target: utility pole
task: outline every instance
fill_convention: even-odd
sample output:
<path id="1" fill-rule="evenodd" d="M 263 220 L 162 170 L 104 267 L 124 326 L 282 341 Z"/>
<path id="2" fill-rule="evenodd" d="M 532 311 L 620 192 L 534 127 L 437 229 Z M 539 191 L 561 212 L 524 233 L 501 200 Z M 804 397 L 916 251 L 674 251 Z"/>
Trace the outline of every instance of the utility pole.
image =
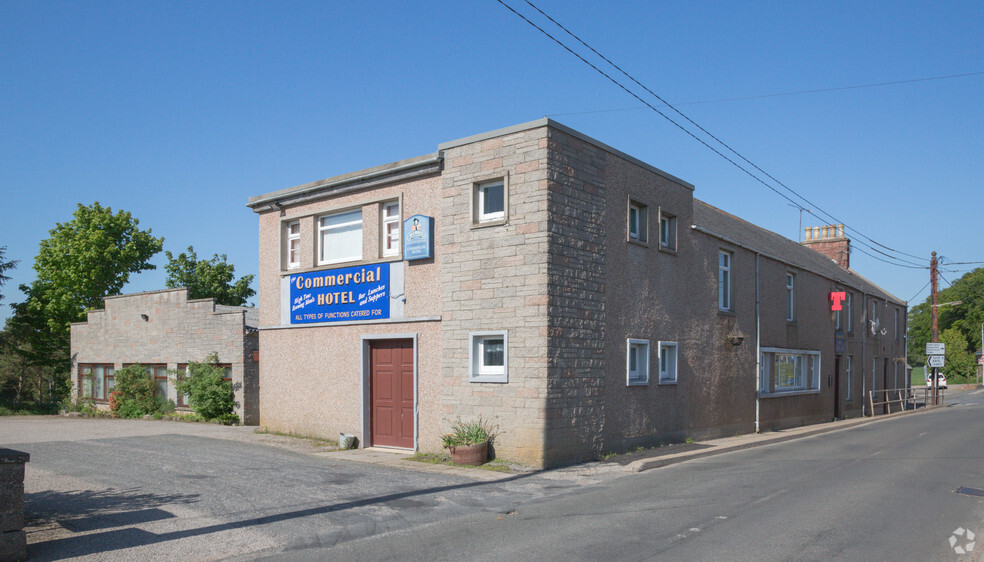
<path id="1" fill-rule="evenodd" d="M 931 342 L 938 343 L 938 310 L 937 261 L 936 253 L 934 250 L 931 255 L 930 271 L 931 277 Z M 938 367 L 932 367 L 932 374 L 933 382 L 932 386 L 933 400 L 934 405 L 939 405 L 938 392 Z"/>

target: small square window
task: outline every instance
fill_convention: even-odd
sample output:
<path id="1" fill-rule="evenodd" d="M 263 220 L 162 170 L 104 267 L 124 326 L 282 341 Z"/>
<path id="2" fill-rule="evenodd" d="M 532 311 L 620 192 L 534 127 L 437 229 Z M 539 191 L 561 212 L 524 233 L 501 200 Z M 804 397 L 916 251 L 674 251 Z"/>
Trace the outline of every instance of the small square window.
<path id="1" fill-rule="evenodd" d="M 678 344 L 675 342 L 667 342 L 661 341 L 659 344 L 659 384 L 676 384 L 678 381 Z"/>
<path id="2" fill-rule="evenodd" d="M 627 385 L 631 386 L 638 385 L 645 385 L 649 383 L 649 340 L 627 339 L 627 346 L 626 367 L 627 371 Z"/>
<path id="3" fill-rule="evenodd" d="M 382 255 L 386 257 L 399 255 L 400 251 L 400 240 L 401 232 L 400 211 L 399 202 L 389 202 L 383 204 L 382 221 Z"/>
<path id="4" fill-rule="evenodd" d="M 636 242 L 645 243 L 648 239 L 648 214 L 646 205 L 630 200 L 629 202 L 627 219 L 628 235 L 628 240 Z"/>
<path id="5" fill-rule="evenodd" d="M 499 332 L 476 332 L 470 333 L 469 361 L 470 369 L 470 374 L 469 378 L 471 382 L 487 382 L 504 383 L 508 382 L 508 336 L 506 331 Z"/>
<path id="6" fill-rule="evenodd" d="M 500 179 L 476 184 L 474 190 L 475 222 L 480 223 L 492 222 L 505 220 L 506 216 L 506 184 L 504 180 Z"/>
<path id="7" fill-rule="evenodd" d="M 675 251 L 677 249 L 676 230 L 676 217 L 661 211 L 660 218 L 660 247 L 667 250 L 671 250 Z"/>

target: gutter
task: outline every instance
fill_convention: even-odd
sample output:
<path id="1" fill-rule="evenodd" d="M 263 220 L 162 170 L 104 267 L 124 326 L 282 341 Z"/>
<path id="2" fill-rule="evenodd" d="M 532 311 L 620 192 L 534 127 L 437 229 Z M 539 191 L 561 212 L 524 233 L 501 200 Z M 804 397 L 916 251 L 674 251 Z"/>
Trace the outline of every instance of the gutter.
<path id="1" fill-rule="evenodd" d="M 256 213 L 275 209 L 288 202 L 292 204 L 324 196 L 326 190 L 332 190 L 331 196 L 363 189 L 383 183 L 398 181 L 439 172 L 444 161 L 441 152 L 415 158 L 373 168 L 352 174 L 348 174 L 281 190 L 250 198 L 246 206 L 252 208 Z"/>

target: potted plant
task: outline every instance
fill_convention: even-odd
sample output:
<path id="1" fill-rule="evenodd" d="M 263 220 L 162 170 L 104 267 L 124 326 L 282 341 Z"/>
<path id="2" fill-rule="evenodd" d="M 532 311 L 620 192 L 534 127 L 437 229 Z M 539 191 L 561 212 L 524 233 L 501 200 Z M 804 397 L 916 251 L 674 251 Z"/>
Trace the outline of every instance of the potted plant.
<path id="1" fill-rule="evenodd" d="M 483 420 L 480 416 L 476 421 L 464 422 L 459 418 L 451 424 L 451 432 L 442 436 L 444 448 L 449 450 L 453 463 L 468 466 L 478 466 L 487 462 L 489 446 L 496 434 L 495 427 L 490 420 Z"/>

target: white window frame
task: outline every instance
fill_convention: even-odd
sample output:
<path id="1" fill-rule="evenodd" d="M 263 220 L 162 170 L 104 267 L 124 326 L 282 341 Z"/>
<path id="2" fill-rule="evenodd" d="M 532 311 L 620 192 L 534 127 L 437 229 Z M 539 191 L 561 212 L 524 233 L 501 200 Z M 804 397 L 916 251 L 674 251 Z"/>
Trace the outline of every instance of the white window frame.
<path id="1" fill-rule="evenodd" d="M 790 272 L 786 272 L 786 318 L 787 322 L 794 322 L 796 318 L 795 315 L 795 274 Z"/>
<path id="2" fill-rule="evenodd" d="M 897 342 L 899 339 L 899 323 L 900 311 L 897 307 L 894 310 L 894 338 Z"/>
<path id="3" fill-rule="evenodd" d="M 285 242 L 285 258 L 287 269 L 295 269 L 300 267 L 300 221 L 298 220 L 284 222 Z"/>
<path id="4" fill-rule="evenodd" d="M 835 311 L 835 330 L 841 330 L 842 324 L 842 314 L 844 311 L 842 305 L 841 310 Z"/>
<path id="5" fill-rule="evenodd" d="M 643 386 L 649 384 L 650 349 L 650 344 L 649 340 L 631 338 L 626 340 L 626 381 L 628 386 Z M 636 360 L 636 370 L 632 369 L 632 362 L 633 356 Z"/>
<path id="6" fill-rule="evenodd" d="M 761 351 L 759 391 L 761 397 L 777 397 L 802 394 L 816 394 L 820 392 L 821 355 L 820 351 L 762 347 Z M 801 371 L 794 374 L 793 381 L 801 381 L 797 384 L 781 385 L 780 374 L 774 373 L 773 365 L 777 361 L 787 363 L 792 362 L 794 370 Z"/>
<path id="7" fill-rule="evenodd" d="M 677 251 L 677 223 L 676 216 L 665 212 L 661 210 L 659 224 L 659 243 L 661 249 L 673 251 Z"/>
<path id="8" fill-rule="evenodd" d="M 499 178 L 475 183 L 473 189 L 473 223 L 478 224 L 500 224 L 506 220 L 508 213 L 508 182 L 506 177 Z M 497 186 L 501 186 L 502 192 L 502 210 L 489 213 L 484 212 L 488 189 Z"/>
<path id="9" fill-rule="evenodd" d="M 322 215 L 318 217 L 318 265 L 325 265 L 362 260 L 362 242 L 363 238 L 362 233 L 363 219 L 361 207 Z M 343 229 L 358 224 L 359 238 L 358 253 L 350 252 L 349 254 L 331 259 L 325 259 L 326 241 L 326 237 L 330 236 L 330 231 Z M 324 221 L 332 217 L 347 215 L 355 216 L 358 213 L 358 220 L 353 219 L 342 223 L 329 226 L 325 226 Z"/>
<path id="10" fill-rule="evenodd" d="M 869 318 L 869 327 L 871 331 L 871 335 L 875 337 L 879 336 L 880 320 L 879 322 L 877 302 L 874 298 L 869 302 L 871 302 L 871 314 Z"/>
<path id="11" fill-rule="evenodd" d="M 508 331 L 479 331 L 481 332 L 469 332 L 469 381 L 479 383 L 508 383 Z M 501 366 L 483 364 L 485 342 L 502 339 L 503 351 L 503 362 Z"/>
<path id="12" fill-rule="evenodd" d="M 381 231 L 380 238 L 382 249 L 382 257 L 388 257 L 398 256 L 400 253 L 402 237 L 402 228 L 400 202 L 397 200 L 382 203 L 381 210 Z M 389 232 L 389 228 L 395 224 L 395 230 Z M 390 214 L 390 211 L 395 207 L 395 214 Z"/>
<path id="13" fill-rule="evenodd" d="M 626 220 L 627 232 L 627 241 L 645 244 L 648 242 L 648 206 L 635 200 L 629 199 L 628 204 Z"/>
<path id="14" fill-rule="evenodd" d="M 659 381 L 659 385 L 666 385 L 677 384 L 679 371 L 679 346 L 677 342 L 665 341 L 660 341 L 658 345 Z M 672 354 L 672 363 L 668 360 Z M 673 350 L 671 354 L 669 350 Z"/>
<path id="15" fill-rule="evenodd" d="M 722 311 L 733 311 L 732 292 L 732 278 L 731 274 L 733 266 L 733 253 L 726 250 L 719 250 L 718 277 L 718 308 Z M 722 258 L 725 258 L 726 263 L 722 263 Z"/>

